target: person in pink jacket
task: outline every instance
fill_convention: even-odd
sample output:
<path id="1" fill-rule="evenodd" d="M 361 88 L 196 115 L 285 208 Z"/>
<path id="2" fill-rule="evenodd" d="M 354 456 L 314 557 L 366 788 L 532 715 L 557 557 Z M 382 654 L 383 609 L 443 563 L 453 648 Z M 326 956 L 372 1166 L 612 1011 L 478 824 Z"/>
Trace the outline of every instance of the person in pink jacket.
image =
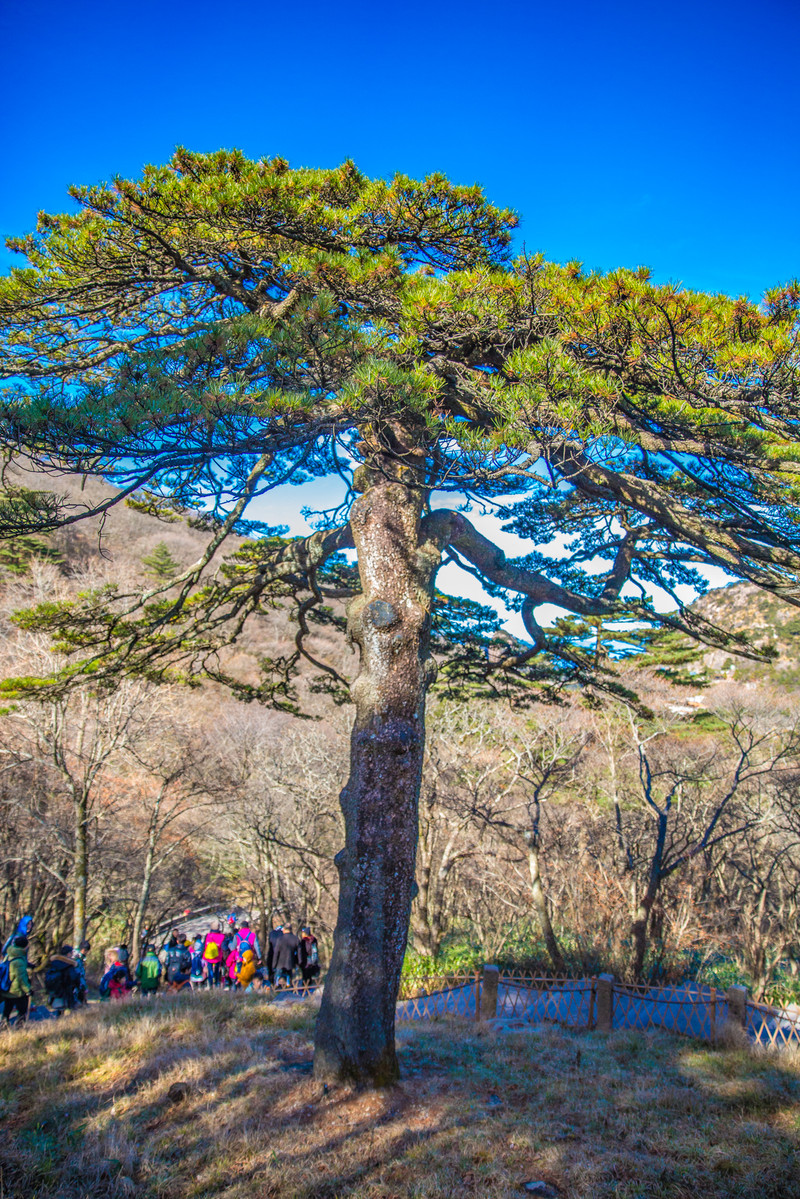
<path id="1" fill-rule="evenodd" d="M 211 928 L 204 941 L 203 950 L 203 959 L 206 969 L 209 986 L 218 986 L 222 983 L 223 961 L 223 949 L 224 935 L 221 930 L 219 919 L 214 919 L 211 923 Z"/>
<path id="2" fill-rule="evenodd" d="M 225 964 L 227 977 L 226 982 L 226 986 L 235 986 L 237 979 L 237 975 L 236 971 L 237 967 L 238 955 L 236 949 L 232 949 L 228 956 Z"/>

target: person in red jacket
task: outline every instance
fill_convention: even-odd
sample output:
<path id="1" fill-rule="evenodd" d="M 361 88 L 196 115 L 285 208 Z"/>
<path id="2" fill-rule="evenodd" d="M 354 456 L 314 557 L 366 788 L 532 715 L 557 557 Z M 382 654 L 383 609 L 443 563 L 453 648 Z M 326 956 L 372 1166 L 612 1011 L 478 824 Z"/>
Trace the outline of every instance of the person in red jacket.
<path id="1" fill-rule="evenodd" d="M 122 1000 L 129 990 L 128 981 L 128 977 L 127 962 L 121 962 L 118 955 L 112 967 L 112 972 L 109 977 L 108 982 L 109 995 L 112 1000 Z"/>

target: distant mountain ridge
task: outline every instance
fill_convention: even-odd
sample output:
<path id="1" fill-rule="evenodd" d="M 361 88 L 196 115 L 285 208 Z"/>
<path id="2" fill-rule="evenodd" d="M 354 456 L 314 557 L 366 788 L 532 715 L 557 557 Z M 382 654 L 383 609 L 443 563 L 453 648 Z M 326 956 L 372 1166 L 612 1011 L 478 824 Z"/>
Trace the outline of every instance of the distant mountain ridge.
<path id="1" fill-rule="evenodd" d="M 692 604 L 693 610 L 719 627 L 747 634 L 749 643 L 758 648 L 773 648 L 776 656 L 771 663 L 754 662 L 727 650 L 708 649 L 703 652 L 696 673 L 703 668 L 715 681 L 721 679 L 770 681 L 781 686 L 795 686 L 800 684 L 800 609 L 782 601 L 752 584 L 742 582 L 711 590 Z"/>
<path id="2" fill-rule="evenodd" d="M 200 560 L 208 542 L 208 530 L 197 527 L 194 513 L 177 514 L 165 520 L 143 512 L 135 502 L 114 504 L 103 517 L 88 517 L 41 538 L 40 545 L 49 556 L 49 568 L 59 575 L 65 589 L 72 594 L 108 584 L 132 591 L 152 587 L 157 581 L 150 565 L 161 547 L 179 571 Z M 291 618 L 292 602 L 288 598 L 251 616 L 236 643 L 220 650 L 220 659 L 231 674 L 255 684 L 261 676 L 260 660 L 291 655 L 295 648 L 296 625 Z M 40 471 L 28 470 L 17 464 L 8 473 L 13 484 L 36 491 L 51 491 L 61 496 L 74 511 L 102 503 L 112 497 L 117 490 L 101 480 L 68 475 L 53 478 Z M 14 662 L 15 628 L 7 623 L 13 609 L 28 607 L 42 598 L 27 594 L 30 573 L 0 560 L 0 627 L 6 635 L 6 656 L 0 673 L 19 673 L 21 666 Z M 345 677 L 353 671 L 354 655 L 327 619 L 316 623 L 312 613 L 309 647 L 316 657 L 332 663 Z M 323 717 L 330 709 L 330 702 L 315 692 L 313 680 L 318 670 L 303 659 L 299 664 L 296 684 L 304 712 Z M 205 572 L 208 578 L 246 541 L 241 537 L 231 535 Z M 336 599 L 325 604 L 326 609 L 342 618 L 344 606 Z M 204 689 L 214 695 L 221 688 L 206 681 Z M 4 543 L 13 550 L 13 541 Z M 41 550 L 33 555 L 42 558 Z"/>

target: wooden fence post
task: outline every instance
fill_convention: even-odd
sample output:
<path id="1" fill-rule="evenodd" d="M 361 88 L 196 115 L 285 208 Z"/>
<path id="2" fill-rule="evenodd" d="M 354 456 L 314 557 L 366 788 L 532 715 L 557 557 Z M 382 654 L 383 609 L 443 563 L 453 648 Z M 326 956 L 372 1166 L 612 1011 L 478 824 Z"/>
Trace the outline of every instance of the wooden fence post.
<path id="1" fill-rule="evenodd" d="M 613 995 L 614 977 L 610 974 L 600 974 L 597 979 L 596 983 L 597 1027 L 599 1031 L 608 1032 L 612 1031 L 613 1015 Z"/>
<path id="2" fill-rule="evenodd" d="M 728 988 L 726 995 L 728 1006 L 728 1018 L 730 1022 L 743 1028 L 746 1027 L 747 1016 L 746 1007 L 749 993 L 747 986 L 735 985 Z"/>
<path id="3" fill-rule="evenodd" d="M 483 970 L 482 987 L 480 1003 L 480 1017 L 482 1021 L 496 1018 L 497 1012 L 498 991 L 500 971 L 497 965 L 484 965 Z"/>
<path id="4" fill-rule="evenodd" d="M 595 976 L 588 981 L 590 982 L 588 1000 L 588 1012 L 586 1028 L 590 1031 L 595 1027 L 595 1009 L 596 987 L 597 980 Z"/>

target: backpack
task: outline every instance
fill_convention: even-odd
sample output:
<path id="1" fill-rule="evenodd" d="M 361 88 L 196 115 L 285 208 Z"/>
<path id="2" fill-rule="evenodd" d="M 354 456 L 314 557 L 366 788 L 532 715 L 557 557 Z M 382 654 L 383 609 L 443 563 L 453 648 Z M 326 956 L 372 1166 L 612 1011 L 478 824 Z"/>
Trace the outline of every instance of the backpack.
<path id="1" fill-rule="evenodd" d="M 191 956 L 184 945 L 177 945 L 170 948 L 167 953 L 167 977 L 170 982 L 173 982 L 178 974 L 183 974 L 188 973 L 191 968 Z"/>
<path id="2" fill-rule="evenodd" d="M 0 962 L 0 991 L 5 992 L 10 992 L 11 982 L 10 962 L 7 958 L 3 958 Z"/>
<path id="3" fill-rule="evenodd" d="M 221 956 L 219 943 L 215 941 L 208 941 L 205 945 L 202 955 L 206 962 L 215 963 L 219 962 Z"/>
<path id="4" fill-rule="evenodd" d="M 254 942 L 254 934 L 248 929 L 247 934 L 243 934 L 241 931 L 236 934 L 237 973 L 241 964 L 244 952 L 248 949 L 254 949 L 253 940 Z"/>
<path id="5" fill-rule="evenodd" d="M 47 992 L 52 996 L 67 999 L 71 998 L 71 994 L 75 984 L 70 978 L 70 972 L 61 968 L 61 963 L 51 963 L 46 970 L 44 979 Z"/>
<path id="6" fill-rule="evenodd" d="M 200 950 L 191 954 L 191 975 L 196 978 L 202 977 L 203 971 L 203 954 L 202 950 Z"/>
<path id="7" fill-rule="evenodd" d="M 312 965 L 317 965 L 319 962 L 318 947 L 316 939 L 312 944 L 308 954 L 308 963 Z"/>

